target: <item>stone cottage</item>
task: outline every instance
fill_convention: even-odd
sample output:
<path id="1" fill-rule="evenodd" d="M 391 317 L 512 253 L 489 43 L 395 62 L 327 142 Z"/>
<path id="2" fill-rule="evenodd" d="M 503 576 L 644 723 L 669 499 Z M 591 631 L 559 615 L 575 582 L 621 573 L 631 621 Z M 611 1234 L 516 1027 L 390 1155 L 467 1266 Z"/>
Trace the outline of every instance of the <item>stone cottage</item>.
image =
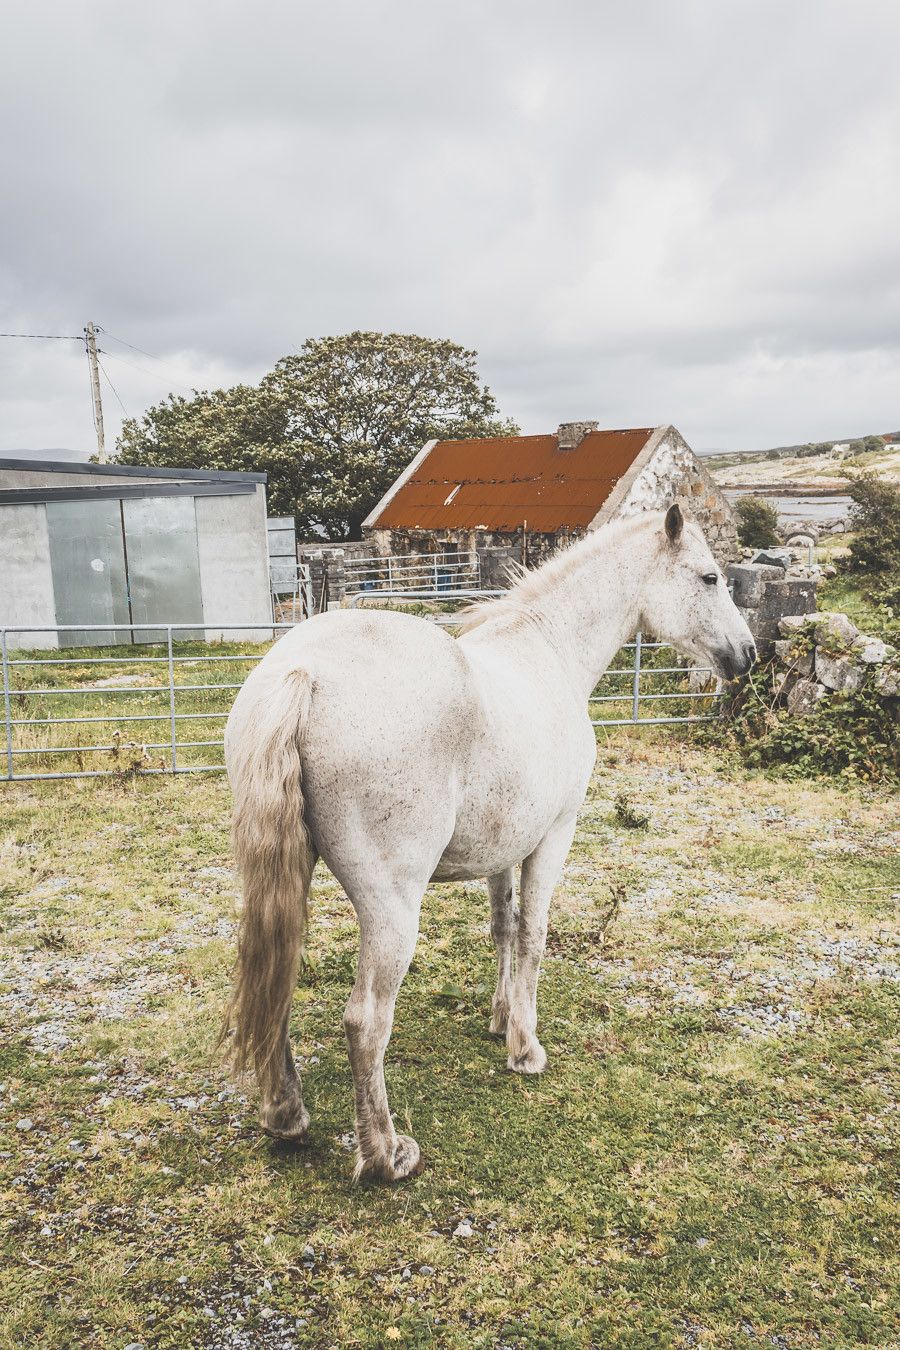
<path id="1" fill-rule="evenodd" d="M 363 534 L 377 553 L 397 555 L 465 550 L 495 561 L 511 556 L 534 565 L 557 548 L 615 518 L 664 507 L 677 499 L 699 522 L 722 565 L 739 556 L 736 526 L 729 503 L 674 426 L 601 431 L 593 420 L 561 424 L 555 434 L 428 442 L 364 521 Z"/>

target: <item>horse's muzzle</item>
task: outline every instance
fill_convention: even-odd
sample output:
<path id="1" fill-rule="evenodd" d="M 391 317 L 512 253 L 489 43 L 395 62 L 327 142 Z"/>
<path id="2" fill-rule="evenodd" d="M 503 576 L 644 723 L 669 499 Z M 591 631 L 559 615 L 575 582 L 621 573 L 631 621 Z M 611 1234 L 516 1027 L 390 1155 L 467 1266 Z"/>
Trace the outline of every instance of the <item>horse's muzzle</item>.
<path id="1" fill-rule="evenodd" d="M 715 653 L 714 659 L 720 673 L 724 679 L 731 680 L 744 675 L 750 670 L 757 658 L 757 650 L 753 641 L 743 643 L 738 650 L 730 645 L 726 648 L 720 648 Z"/>

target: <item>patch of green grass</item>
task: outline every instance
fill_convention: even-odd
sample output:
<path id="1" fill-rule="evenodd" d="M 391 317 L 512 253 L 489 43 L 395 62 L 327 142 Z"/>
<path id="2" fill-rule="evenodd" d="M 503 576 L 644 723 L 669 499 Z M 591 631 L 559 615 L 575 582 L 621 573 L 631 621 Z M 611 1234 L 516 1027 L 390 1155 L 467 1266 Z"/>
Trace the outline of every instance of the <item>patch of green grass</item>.
<path id="1" fill-rule="evenodd" d="M 842 573 L 823 582 L 817 593 L 817 606 L 820 611 L 839 611 L 847 614 L 861 632 L 882 637 L 885 623 L 885 613 L 864 595 L 858 578 Z"/>
<path id="2" fill-rule="evenodd" d="M 220 1347 L 234 1331 L 255 1346 L 744 1346 L 888 1346 L 896 1336 L 896 983 L 890 979 L 898 876 L 894 810 L 887 796 L 717 772 L 714 759 L 684 744 L 627 734 L 605 744 L 555 906 L 539 996 L 540 1028 L 551 1066 L 539 1080 L 507 1074 L 503 1049 L 486 1034 L 493 970 L 485 888 L 472 884 L 429 888 L 415 961 L 401 991 L 386 1071 L 396 1120 L 421 1143 L 427 1170 L 396 1190 L 351 1183 L 352 1094 L 340 1017 L 353 977 L 357 934 L 350 904 L 325 872 L 315 875 L 310 943 L 313 960 L 296 993 L 291 1031 L 313 1124 L 310 1148 L 289 1152 L 258 1134 L 252 1084 L 235 1091 L 211 1053 L 233 957 L 227 787 L 220 777 L 28 785 L 4 789 L 0 939 L 3 947 L 0 1164 L 2 1270 L 0 1345 Z M 613 803 L 623 791 L 651 820 L 638 832 L 614 824 Z M 69 1043 L 41 1054 L 30 1045 L 59 1032 Z"/>

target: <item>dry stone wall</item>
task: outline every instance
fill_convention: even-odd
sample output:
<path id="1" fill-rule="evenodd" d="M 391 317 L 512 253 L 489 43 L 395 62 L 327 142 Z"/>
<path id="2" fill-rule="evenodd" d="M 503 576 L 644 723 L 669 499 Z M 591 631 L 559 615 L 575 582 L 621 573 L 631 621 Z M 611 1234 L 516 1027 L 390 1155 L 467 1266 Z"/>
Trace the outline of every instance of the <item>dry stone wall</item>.
<path id="1" fill-rule="evenodd" d="M 900 668 L 896 649 L 878 638 L 861 633 L 847 616 L 840 612 L 812 612 L 804 615 L 786 616 L 779 623 L 780 638 L 774 644 L 775 657 L 782 668 L 776 677 L 776 686 L 789 712 L 801 717 L 812 711 L 822 701 L 837 693 L 855 693 L 868 684 L 880 698 L 900 700 Z M 900 701 L 896 708 L 900 715 Z"/>

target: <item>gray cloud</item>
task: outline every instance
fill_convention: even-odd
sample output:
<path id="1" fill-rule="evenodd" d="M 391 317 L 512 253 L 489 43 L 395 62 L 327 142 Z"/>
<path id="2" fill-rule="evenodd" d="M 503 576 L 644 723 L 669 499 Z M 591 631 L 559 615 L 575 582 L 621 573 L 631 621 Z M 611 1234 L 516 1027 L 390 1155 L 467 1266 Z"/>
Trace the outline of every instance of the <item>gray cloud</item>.
<path id="1" fill-rule="evenodd" d="M 485 378 L 527 431 L 545 429 L 563 417 L 595 416 L 612 426 L 672 419 L 697 446 L 754 446 L 900 425 L 900 84 L 896 72 L 900 11 L 892 0 L 680 0 L 625 6 L 591 0 L 399 3 L 206 2 L 128 6 L 98 1 L 20 7 L 0 60 L 3 195 L 0 210 L 0 326 L 5 330 L 77 332 L 88 317 L 161 359 L 158 364 L 106 338 L 106 369 L 129 412 L 138 412 L 173 387 L 253 379 L 308 336 L 365 326 L 453 337 L 480 350 Z M 85 359 L 74 345 L 0 342 L 0 448 L 91 444 Z M 114 431 L 122 412 L 107 388 L 108 417 Z"/>

